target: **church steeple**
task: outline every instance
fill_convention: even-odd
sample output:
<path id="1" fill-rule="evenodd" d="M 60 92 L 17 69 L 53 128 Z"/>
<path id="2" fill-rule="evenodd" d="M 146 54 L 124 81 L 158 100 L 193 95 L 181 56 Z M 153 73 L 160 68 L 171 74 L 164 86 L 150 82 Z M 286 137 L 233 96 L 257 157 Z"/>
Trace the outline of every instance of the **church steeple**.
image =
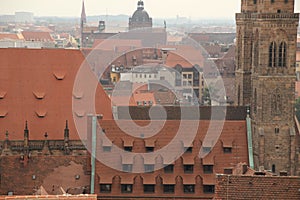
<path id="1" fill-rule="evenodd" d="M 29 131 L 27 121 L 25 122 L 24 137 L 24 154 L 28 154 L 29 148 Z"/>
<path id="2" fill-rule="evenodd" d="M 86 21 L 86 16 L 85 7 L 84 0 L 83 0 L 82 5 L 81 20 L 81 28 L 83 28 L 83 25 L 86 24 L 87 20 Z"/>
<path id="3" fill-rule="evenodd" d="M 277 174 L 281 171 L 287 171 L 289 175 L 299 174 L 299 170 L 296 166 L 297 159 L 296 156 L 296 137 L 294 108 L 295 94 L 295 63 L 297 31 L 299 20 L 299 14 L 294 13 L 294 0 L 271 0 L 265 1 L 247 0 L 243 0 L 241 12 L 236 15 L 237 28 L 236 75 L 236 103 L 239 105 L 251 105 L 251 110 L 250 114 L 253 143 L 254 168 L 258 170 L 263 168 Z"/>

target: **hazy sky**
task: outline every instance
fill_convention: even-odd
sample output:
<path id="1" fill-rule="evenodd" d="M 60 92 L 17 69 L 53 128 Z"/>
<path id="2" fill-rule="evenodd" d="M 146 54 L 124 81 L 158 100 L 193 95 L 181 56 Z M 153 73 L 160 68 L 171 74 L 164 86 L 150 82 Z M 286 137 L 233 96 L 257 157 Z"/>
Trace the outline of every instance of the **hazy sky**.
<path id="1" fill-rule="evenodd" d="M 145 8 L 153 18 L 166 18 L 179 16 L 190 17 L 193 19 L 200 18 L 221 18 L 234 19 L 234 13 L 239 12 L 241 0 L 144 0 Z M 16 11 L 26 11 L 33 12 L 35 16 L 75 16 L 79 17 L 81 12 L 82 0 L 0 0 L 0 15 L 7 14 L 12 14 Z M 114 15 L 121 14 L 132 15 L 137 6 L 137 0 L 85 0 L 86 10 L 87 15 L 93 15 L 110 14 Z M 296 0 L 295 8 L 296 12 L 300 12 L 300 0 Z"/>

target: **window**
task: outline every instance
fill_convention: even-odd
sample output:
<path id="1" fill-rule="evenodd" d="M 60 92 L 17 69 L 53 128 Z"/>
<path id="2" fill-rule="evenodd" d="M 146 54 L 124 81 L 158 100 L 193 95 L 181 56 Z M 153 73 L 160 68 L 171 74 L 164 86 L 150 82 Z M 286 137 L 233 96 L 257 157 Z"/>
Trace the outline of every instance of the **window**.
<path id="1" fill-rule="evenodd" d="M 202 147 L 203 152 L 205 153 L 209 153 L 211 151 L 211 147 Z"/>
<path id="2" fill-rule="evenodd" d="M 155 191 L 155 185 L 150 184 L 152 185 L 150 185 L 146 184 L 148 185 L 144 185 L 144 193 L 154 193 Z"/>
<path id="3" fill-rule="evenodd" d="M 146 151 L 147 153 L 152 152 L 154 151 L 154 147 L 146 147 Z"/>
<path id="4" fill-rule="evenodd" d="M 224 174 L 232 174 L 233 170 L 231 169 L 224 169 Z"/>
<path id="5" fill-rule="evenodd" d="M 154 171 L 154 164 L 145 164 L 144 167 L 144 171 L 148 173 L 153 173 Z"/>
<path id="6" fill-rule="evenodd" d="M 273 163 L 272 168 L 272 173 L 275 173 L 276 171 L 276 167 Z"/>
<path id="7" fill-rule="evenodd" d="M 132 152 L 132 146 L 125 146 L 124 149 L 125 151 Z"/>
<path id="8" fill-rule="evenodd" d="M 255 115 L 257 112 L 257 91 L 255 87 L 254 94 L 254 103 L 253 108 Z"/>
<path id="9" fill-rule="evenodd" d="M 168 165 L 167 164 L 164 168 L 164 173 L 173 173 L 174 171 L 174 165 L 172 164 Z"/>
<path id="10" fill-rule="evenodd" d="M 103 146 L 103 152 L 111 152 L 111 146 Z"/>
<path id="11" fill-rule="evenodd" d="M 271 93 L 271 111 L 272 115 L 280 115 L 281 113 L 282 107 L 282 103 L 280 91 L 277 89 L 275 93 L 274 91 L 272 95 Z"/>
<path id="12" fill-rule="evenodd" d="M 184 185 L 183 187 L 184 193 L 195 193 L 195 185 Z"/>
<path id="13" fill-rule="evenodd" d="M 193 165 L 184 165 L 184 173 L 193 173 Z"/>
<path id="14" fill-rule="evenodd" d="M 271 0 L 271 3 L 274 3 L 275 1 L 276 0 Z"/>
<path id="15" fill-rule="evenodd" d="M 210 193 L 210 194 L 215 192 L 215 186 L 213 185 L 203 185 L 203 192 L 206 193 Z"/>
<path id="16" fill-rule="evenodd" d="M 184 151 L 187 153 L 192 153 L 192 149 L 194 148 L 191 147 L 184 147 Z"/>
<path id="17" fill-rule="evenodd" d="M 274 42 L 272 42 L 269 47 L 269 67 L 276 67 L 276 43 Z"/>
<path id="18" fill-rule="evenodd" d="M 133 185 L 131 184 L 122 184 L 121 187 L 121 192 L 124 193 L 132 193 Z"/>
<path id="19" fill-rule="evenodd" d="M 207 174 L 213 173 L 213 165 L 203 165 L 203 171 L 206 175 Z"/>
<path id="20" fill-rule="evenodd" d="M 228 154 L 232 153 L 232 147 L 223 147 L 223 152 Z"/>
<path id="21" fill-rule="evenodd" d="M 163 189 L 164 193 L 174 193 L 175 191 L 175 185 L 163 185 Z"/>
<path id="22" fill-rule="evenodd" d="M 288 3 L 288 0 L 285 0 L 285 3 Z"/>
<path id="23" fill-rule="evenodd" d="M 100 192 L 103 193 L 110 193 L 111 191 L 111 184 L 100 184 Z"/>
<path id="24" fill-rule="evenodd" d="M 279 62 L 278 60 L 279 67 L 286 67 L 286 58 L 287 60 L 286 56 L 287 58 L 286 51 L 286 44 L 285 42 L 281 42 L 280 46 L 279 47 Z"/>
<path id="25" fill-rule="evenodd" d="M 257 2 L 257 0 L 253 0 L 253 3 L 256 4 Z"/>
<path id="26" fill-rule="evenodd" d="M 132 164 L 123 164 L 122 166 L 122 170 L 125 172 L 132 172 Z"/>
<path id="27" fill-rule="evenodd" d="M 275 128 L 275 134 L 279 134 L 280 130 L 279 128 Z"/>

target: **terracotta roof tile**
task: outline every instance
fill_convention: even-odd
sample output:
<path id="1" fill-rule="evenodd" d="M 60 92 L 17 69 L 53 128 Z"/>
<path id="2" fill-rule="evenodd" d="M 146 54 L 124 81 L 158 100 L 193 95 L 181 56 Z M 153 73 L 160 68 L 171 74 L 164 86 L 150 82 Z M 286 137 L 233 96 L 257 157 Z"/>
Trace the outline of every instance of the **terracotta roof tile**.
<path id="1" fill-rule="evenodd" d="M 23 38 L 18 35 L 19 34 L 4 33 L 0 33 L 0 40 L 19 40 Z"/>
<path id="2" fill-rule="evenodd" d="M 45 41 L 43 42 L 50 41 L 54 41 L 54 39 L 52 37 L 49 32 L 39 32 L 27 31 L 23 31 L 22 34 L 25 40 L 28 41 Z"/>
<path id="3" fill-rule="evenodd" d="M 74 81 L 78 70 L 84 60 L 83 54 L 78 50 L 48 49 L 21 49 L 13 48 L 11 49 L 0 49 L 0 110 L 5 117 L 0 119 L 0 133 L 6 130 L 10 133 L 15 133 L 9 135 L 9 139 L 14 140 L 23 140 L 23 133 L 25 121 L 28 120 L 29 136 L 30 140 L 35 140 L 44 139 L 44 133 L 47 132 L 49 136 L 48 139 L 63 139 L 63 133 L 65 126 L 65 121 L 69 120 L 70 139 L 79 139 L 73 119 L 73 112 L 76 119 L 81 120 L 86 123 L 86 108 L 77 108 L 72 111 L 72 99 L 79 101 L 87 95 L 85 87 L 78 91 L 73 91 Z M 96 98 L 102 100 L 96 108 L 98 112 L 103 114 L 105 118 L 112 118 L 109 99 L 101 87 L 97 88 Z M 53 72 L 65 72 L 64 80 L 58 80 L 53 74 Z M 4 139 L 4 134 L 0 134 L 0 139 Z M 91 83 L 87 82 L 87 88 Z"/>
<path id="4" fill-rule="evenodd" d="M 217 175 L 217 181 L 215 199 L 221 200 L 222 199 L 279 199 L 277 200 L 286 199 L 294 199 L 292 200 L 300 199 L 299 187 L 300 185 L 300 177 L 291 177 L 269 176 L 251 176 L 229 175 Z"/>

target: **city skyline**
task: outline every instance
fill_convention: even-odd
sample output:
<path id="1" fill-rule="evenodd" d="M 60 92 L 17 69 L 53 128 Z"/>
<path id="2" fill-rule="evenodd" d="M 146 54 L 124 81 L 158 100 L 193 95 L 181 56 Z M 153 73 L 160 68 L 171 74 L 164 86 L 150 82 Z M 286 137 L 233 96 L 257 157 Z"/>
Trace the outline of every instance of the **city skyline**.
<path id="1" fill-rule="evenodd" d="M 200 0 L 196 1 L 192 0 L 180 1 L 163 0 L 165 1 L 153 0 L 144 0 L 145 6 L 145 10 L 154 18 L 166 18 L 185 17 L 193 19 L 234 19 L 235 13 L 240 12 L 240 8 L 241 0 L 233 0 L 221 5 L 219 0 L 212 0 L 208 1 Z M 69 17 L 80 17 L 82 5 L 82 0 L 66 0 L 62 1 L 58 0 L 45 1 L 35 0 L 29 0 L 25 1 L 21 0 L 2 0 L 2 5 L 0 8 L 0 15 L 10 15 L 20 11 L 33 12 L 35 16 L 46 16 Z M 102 15 L 120 15 L 118 14 L 132 15 L 134 10 L 136 9 L 137 0 L 123 0 L 122 2 L 115 0 L 102 2 L 102 4 L 96 0 L 85 0 L 85 5 L 87 16 Z M 300 12 L 300 0 L 295 0 L 295 12 Z M 127 6 L 123 6 L 125 1 Z M 161 7 L 158 10 L 158 5 Z"/>

